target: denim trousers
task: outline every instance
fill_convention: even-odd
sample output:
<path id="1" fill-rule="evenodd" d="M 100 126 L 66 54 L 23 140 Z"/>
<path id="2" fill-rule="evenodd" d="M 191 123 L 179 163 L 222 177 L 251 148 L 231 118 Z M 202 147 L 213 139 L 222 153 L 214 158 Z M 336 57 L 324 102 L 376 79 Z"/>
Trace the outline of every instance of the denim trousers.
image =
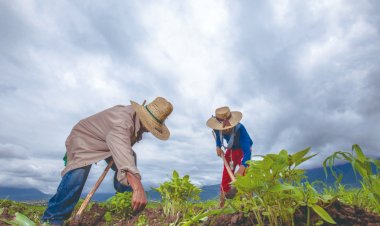
<path id="1" fill-rule="evenodd" d="M 91 165 L 89 165 L 84 167 L 71 170 L 64 175 L 58 187 L 55 195 L 49 200 L 47 209 L 45 211 L 41 219 L 42 222 L 47 222 L 54 225 L 63 225 L 64 221 L 69 218 L 81 195 L 84 186 L 91 168 Z M 118 192 L 132 191 L 131 186 L 126 186 L 117 181 L 116 175 L 117 171 L 114 163 L 111 168 L 115 171 L 113 182 L 115 190 Z M 107 163 L 110 159 L 106 159 Z"/>

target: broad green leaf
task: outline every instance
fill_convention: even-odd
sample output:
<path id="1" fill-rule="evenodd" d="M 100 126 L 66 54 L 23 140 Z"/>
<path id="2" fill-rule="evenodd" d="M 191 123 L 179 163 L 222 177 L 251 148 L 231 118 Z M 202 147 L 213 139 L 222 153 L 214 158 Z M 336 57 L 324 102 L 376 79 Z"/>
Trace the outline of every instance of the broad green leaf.
<path id="1" fill-rule="evenodd" d="M 318 197 L 313 196 L 309 198 L 308 202 L 312 204 L 316 204 L 319 200 Z"/>
<path id="2" fill-rule="evenodd" d="M 312 155 L 301 159 L 300 161 L 296 162 L 295 166 L 297 166 L 306 161 L 312 158 L 318 154 L 317 152 L 316 154 L 314 154 Z"/>
<path id="3" fill-rule="evenodd" d="M 173 177 L 174 179 L 178 179 L 179 177 L 179 175 L 177 171 L 175 169 L 173 172 Z"/>
<path id="4" fill-rule="evenodd" d="M 301 151 L 295 153 L 291 155 L 292 161 L 292 163 L 296 163 L 302 159 L 310 150 L 310 147 L 307 148 Z"/>
<path id="5" fill-rule="evenodd" d="M 284 149 L 283 149 L 279 152 L 279 156 L 280 155 L 288 156 L 288 151 Z"/>
<path id="6" fill-rule="evenodd" d="M 293 169 L 292 171 L 294 175 L 301 176 L 299 175 L 304 175 L 305 174 L 305 170 L 299 169 Z"/>
<path id="7" fill-rule="evenodd" d="M 271 158 L 269 159 L 276 160 L 278 158 L 278 154 L 268 154 L 264 156 L 264 160 L 266 158 Z"/>
<path id="8" fill-rule="evenodd" d="M 278 156 L 278 160 L 283 163 L 285 164 L 285 162 L 288 167 L 289 163 L 289 155 L 287 151 L 285 150 L 281 150 Z"/>
<path id="9" fill-rule="evenodd" d="M 322 219 L 331 224 L 336 224 L 336 223 L 332 217 L 321 207 L 318 205 L 313 205 L 311 206 L 312 208 Z"/>
<path id="10" fill-rule="evenodd" d="M 263 169 L 266 170 L 271 168 L 274 162 L 272 158 L 265 158 L 261 161 L 256 161 L 254 167 L 255 168 L 259 169 Z"/>
<path id="11" fill-rule="evenodd" d="M 291 185 L 285 184 L 280 184 L 282 183 L 278 184 L 277 184 L 271 187 L 270 187 L 268 191 L 271 192 L 278 192 L 286 190 L 293 190 L 295 187 Z"/>
<path id="12" fill-rule="evenodd" d="M 315 224 L 316 226 L 323 225 L 324 222 L 321 220 L 317 221 Z"/>
<path id="13" fill-rule="evenodd" d="M 35 223 L 29 219 L 29 218 L 22 214 L 16 211 L 14 219 L 9 221 L 10 220 L 0 219 L 0 220 L 6 223 L 11 225 L 22 226 L 36 226 L 36 223 Z"/>

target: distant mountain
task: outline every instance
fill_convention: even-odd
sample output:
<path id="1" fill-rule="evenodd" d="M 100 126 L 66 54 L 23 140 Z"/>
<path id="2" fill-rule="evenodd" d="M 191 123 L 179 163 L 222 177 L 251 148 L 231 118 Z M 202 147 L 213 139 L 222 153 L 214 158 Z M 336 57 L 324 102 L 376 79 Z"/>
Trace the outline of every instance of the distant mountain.
<path id="1" fill-rule="evenodd" d="M 220 189 L 220 184 L 216 184 L 218 185 L 210 185 L 201 187 L 202 191 L 200 194 L 200 200 L 204 201 L 205 200 L 215 199 L 219 197 Z"/>
<path id="2" fill-rule="evenodd" d="M 361 179 L 360 174 L 355 176 L 351 163 L 347 163 L 345 164 L 340 165 L 333 167 L 333 169 L 337 175 L 341 174 L 344 176 L 343 177 L 340 183 L 346 185 L 348 185 L 354 187 L 359 187 L 361 186 L 358 180 Z M 327 167 L 328 176 L 326 177 L 323 167 L 318 168 L 310 169 L 306 171 L 306 175 L 308 179 L 309 182 L 317 181 L 318 180 L 323 182 L 327 184 L 328 185 L 333 186 L 335 182 L 335 179 L 331 172 L 329 167 Z"/>
<path id="3" fill-rule="evenodd" d="M 52 195 L 48 195 L 43 193 L 36 189 L 30 188 L 20 188 L 0 187 L 0 199 L 8 199 L 16 201 L 27 201 L 42 200 L 46 200 L 50 199 Z M 359 187 L 360 184 L 357 180 L 353 171 L 350 163 L 346 163 L 346 164 L 335 166 L 334 169 L 337 173 L 337 174 L 342 173 L 344 176 L 341 182 L 342 184 L 349 185 L 353 187 Z M 327 180 L 322 166 L 318 168 L 310 169 L 306 171 L 306 176 L 308 176 L 308 181 L 311 182 L 319 180 L 331 186 L 334 185 L 335 179 L 330 172 L 327 178 Z M 218 184 L 216 185 L 209 185 L 201 187 L 202 191 L 200 195 L 201 200 L 208 200 L 217 198 L 219 194 L 220 189 L 220 185 Z M 106 200 L 114 195 L 114 193 L 95 193 L 92 200 L 101 202 Z M 157 201 L 161 199 L 159 193 L 153 190 L 148 190 L 148 199 Z M 85 198 L 87 194 L 82 194 L 82 198 Z M 360 178 L 358 174 L 358 179 Z"/>
<path id="4" fill-rule="evenodd" d="M 7 199 L 17 201 L 22 201 L 47 200 L 49 199 L 51 195 L 48 195 L 43 193 L 36 189 L 32 188 L 24 188 L 4 187 L 0 187 L 0 199 Z"/>

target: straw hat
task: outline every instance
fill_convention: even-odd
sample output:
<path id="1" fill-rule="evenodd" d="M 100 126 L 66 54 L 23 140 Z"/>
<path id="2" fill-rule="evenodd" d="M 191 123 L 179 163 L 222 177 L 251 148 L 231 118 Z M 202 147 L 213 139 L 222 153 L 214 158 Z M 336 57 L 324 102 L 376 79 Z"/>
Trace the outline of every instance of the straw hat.
<path id="1" fill-rule="evenodd" d="M 145 128 L 149 130 L 154 136 L 161 140 L 166 140 L 170 137 L 170 133 L 164 122 L 166 118 L 170 115 L 173 109 L 172 104 L 165 99 L 161 97 L 156 97 L 152 102 L 147 105 L 140 105 L 134 101 L 130 101 L 133 108 L 136 111 L 137 115 Z"/>
<path id="2" fill-rule="evenodd" d="M 230 111 L 229 107 L 225 106 L 226 107 L 220 107 L 215 110 L 215 115 L 217 116 L 213 116 L 207 121 L 206 125 L 211 128 L 217 130 L 225 130 L 231 128 L 235 126 L 239 123 L 242 118 L 242 113 L 238 111 Z"/>

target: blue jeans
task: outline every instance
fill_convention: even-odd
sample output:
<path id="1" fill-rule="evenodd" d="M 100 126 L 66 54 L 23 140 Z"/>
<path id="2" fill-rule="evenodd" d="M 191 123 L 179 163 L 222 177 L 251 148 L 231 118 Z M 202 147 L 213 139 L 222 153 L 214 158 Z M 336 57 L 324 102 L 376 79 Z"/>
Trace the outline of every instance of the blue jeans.
<path id="1" fill-rule="evenodd" d="M 49 200 L 47 209 L 45 211 L 41 219 L 42 222 L 48 222 L 51 224 L 59 225 L 63 225 L 64 221 L 69 218 L 81 195 L 84 185 L 86 181 L 92 165 L 89 165 L 84 167 L 71 170 L 64 175 L 58 187 L 55 195 Z M 114 189 L 118 192 L 132 191 L 131 187 L 124 185 L 117 181 L 116 176 L 117 170 L 114 163 L 111 169 L 115 170 L 114 181 Z M 111 159 L 109 158 L 105 160 L 108 162 Z"/>

